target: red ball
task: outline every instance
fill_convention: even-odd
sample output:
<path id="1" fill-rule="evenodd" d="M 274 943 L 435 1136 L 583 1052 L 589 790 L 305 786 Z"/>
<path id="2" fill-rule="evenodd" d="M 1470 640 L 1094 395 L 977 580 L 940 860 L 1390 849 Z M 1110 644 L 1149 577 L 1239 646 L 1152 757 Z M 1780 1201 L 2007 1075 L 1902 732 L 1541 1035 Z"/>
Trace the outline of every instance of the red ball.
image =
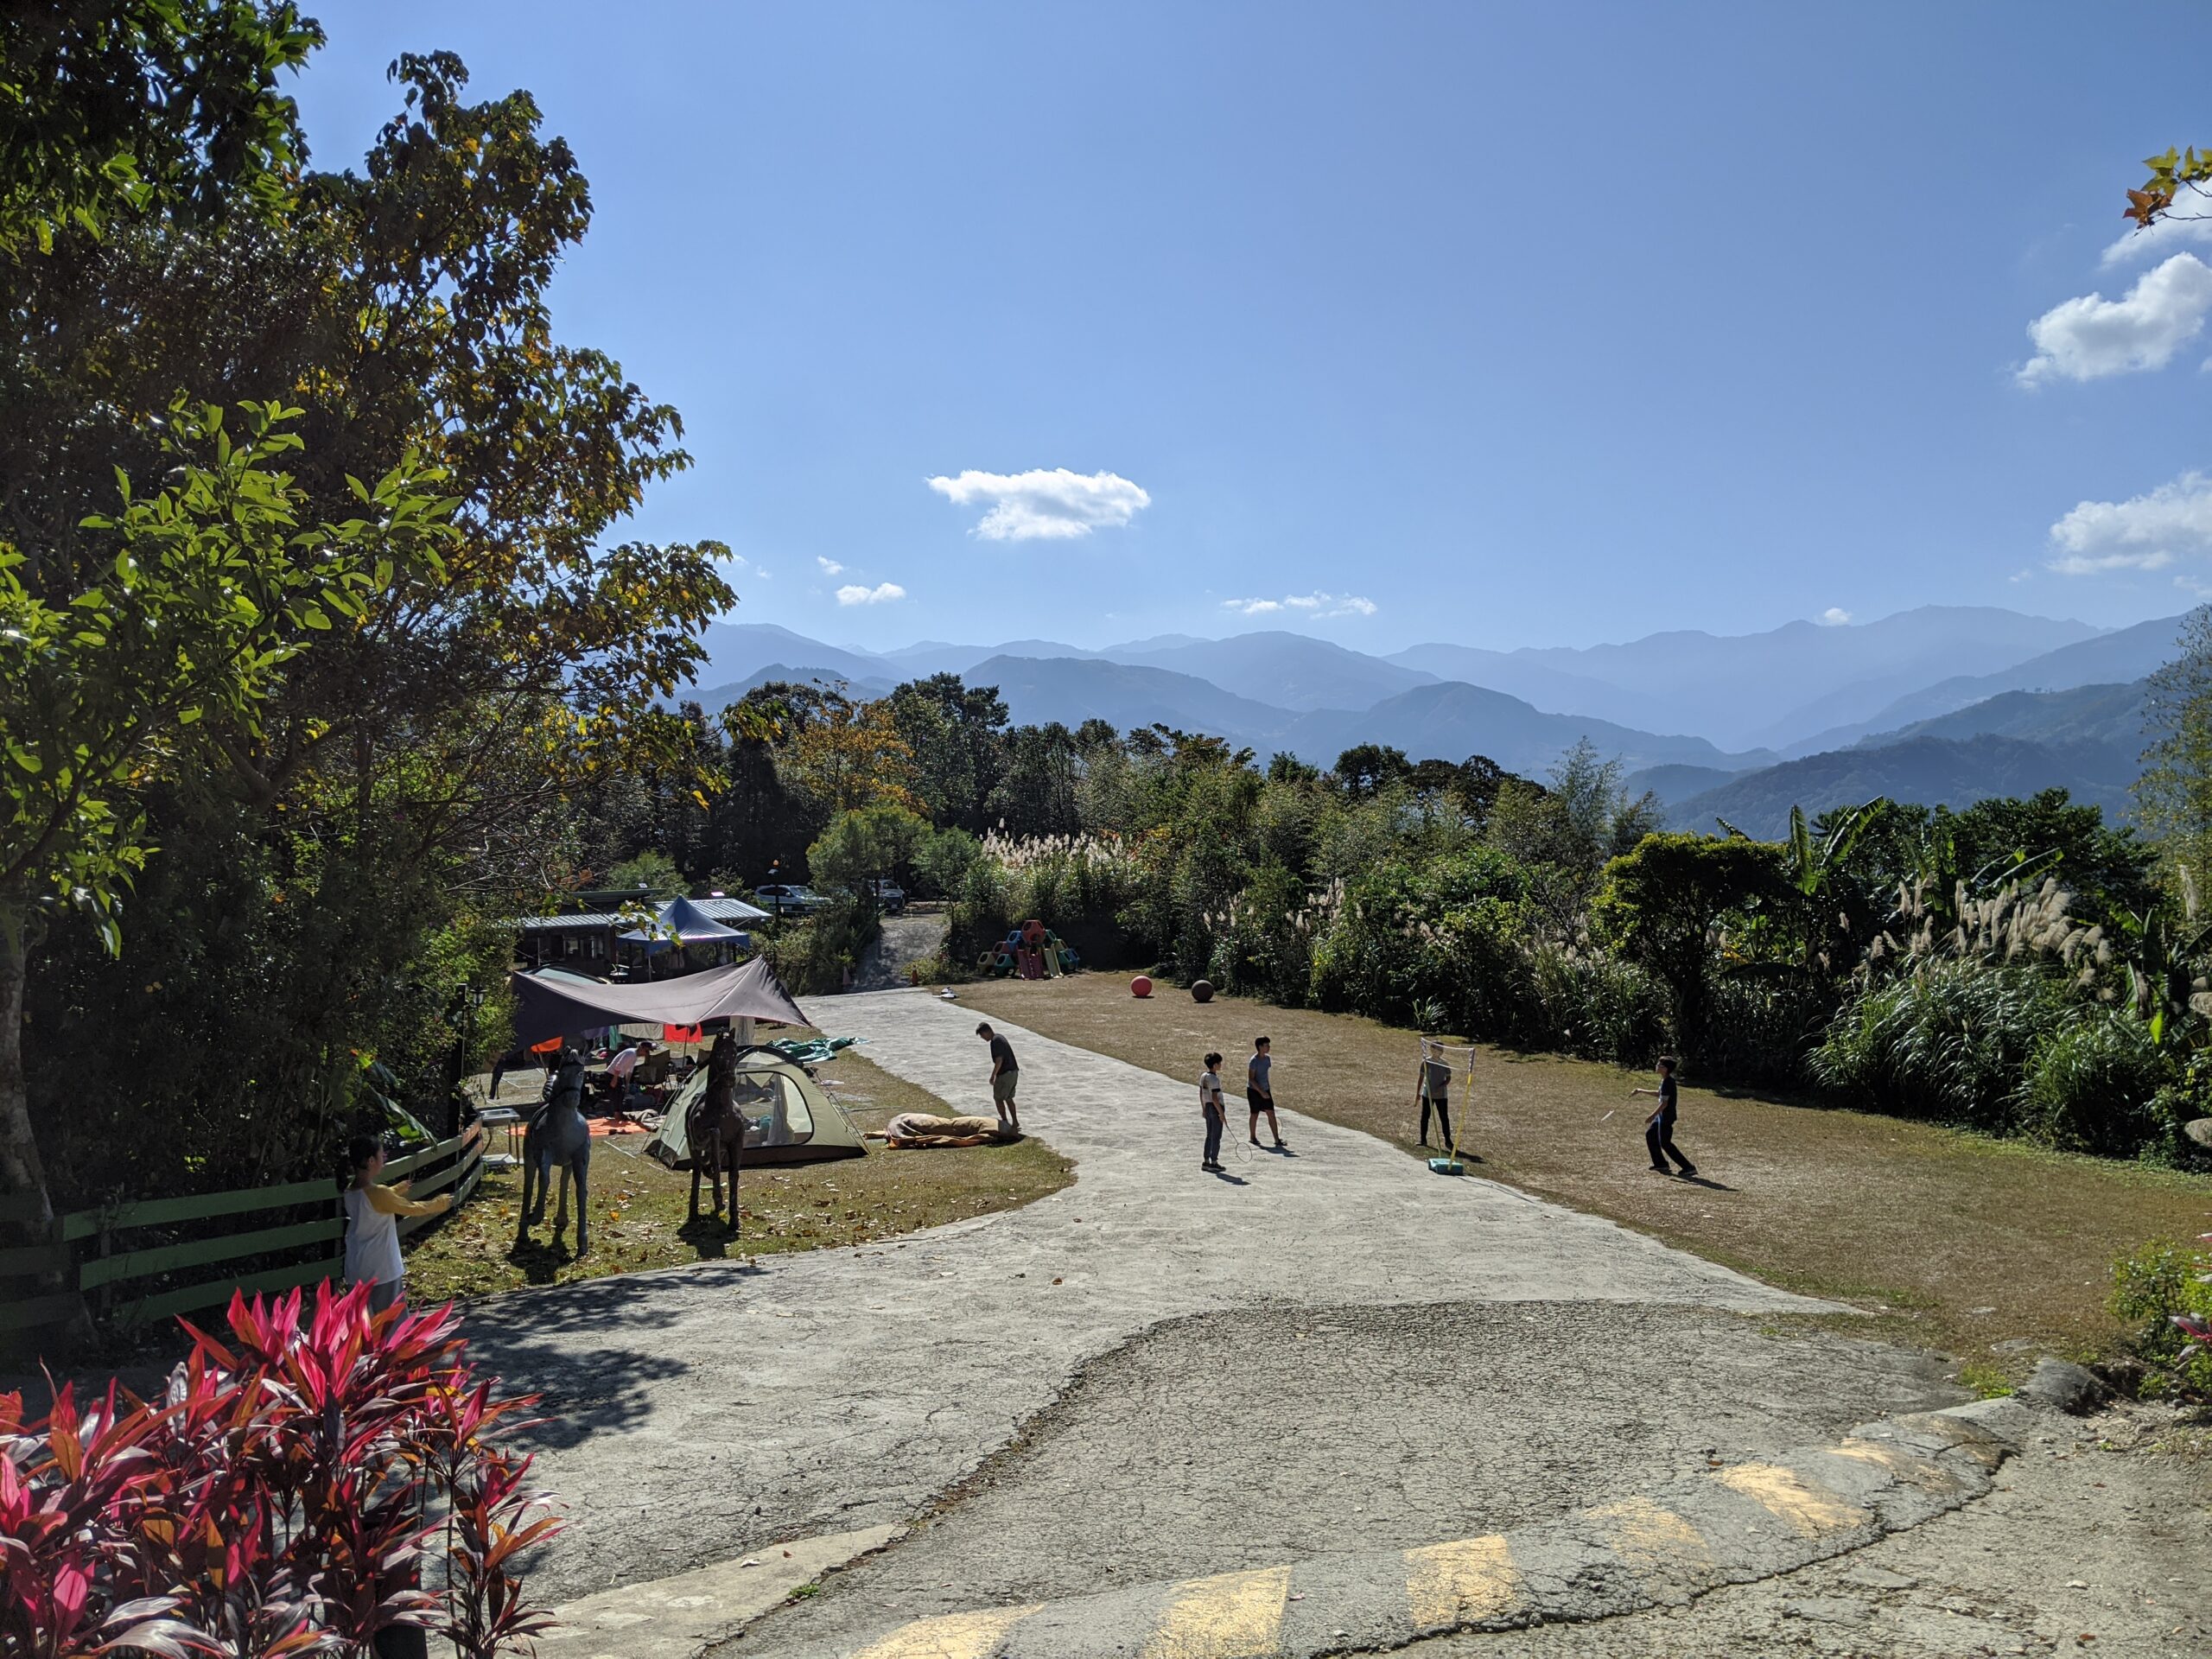
<path id="1" fill-rule="evenodd" d="M 1130 988 L 1133 995 L 1138 998 L 1148 998 L 1152 993 L 1153 982 L 1147 976 L 1138 975 L 1130 981 Z"/>

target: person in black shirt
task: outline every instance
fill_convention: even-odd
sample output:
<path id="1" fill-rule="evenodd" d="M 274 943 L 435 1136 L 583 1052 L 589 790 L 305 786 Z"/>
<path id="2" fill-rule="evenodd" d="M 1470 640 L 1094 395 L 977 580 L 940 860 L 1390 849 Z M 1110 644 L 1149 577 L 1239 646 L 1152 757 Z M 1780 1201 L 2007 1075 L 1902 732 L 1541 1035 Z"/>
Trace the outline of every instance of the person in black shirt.
<path id="1" fill-rule="evenodd" d="M 1000 1118 L 1012 1131 L 1020 1132 L 1015 1098 L 1019 1079 L 1019 1067 L 1011 1045 L 986 1021 L 976 1027 L 976 1035 L 988 1043 L 992 1063 L 990 1079 L 993 1098 Z"/>
<path id="2" fill-rule="evenodd" d="M 1645 1136 L 1653 1169 L 1662 1173 L 1670 1173 L 1666 1159 L 1671 1156 L 1682 1176 L 1694 1176 L 1697 1167 L 1674 1145 L 1673 1129 L 1677 1119 L 1676 1060 L 1672 1056 L 1662 1056 L 1656 1061 L 1661 1080 L 1656 1090 L 1632 1089 L 1632 1096 L 1655 1096 L 1660 1104 L 1647 1120 Z"/>

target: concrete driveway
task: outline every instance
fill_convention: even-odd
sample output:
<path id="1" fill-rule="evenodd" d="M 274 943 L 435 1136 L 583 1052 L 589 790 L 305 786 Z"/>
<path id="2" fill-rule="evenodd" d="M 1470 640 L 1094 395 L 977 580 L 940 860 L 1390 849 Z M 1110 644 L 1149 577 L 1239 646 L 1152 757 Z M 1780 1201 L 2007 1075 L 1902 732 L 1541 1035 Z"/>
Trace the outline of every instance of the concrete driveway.
<path id="1" fill-rule="evenodd" d="M 1573 1327 L 1560 1305 L 1619 1303 L 1697 1315 L 1702 1325 L 1623 1325 L 1617 1343 L 1597 1319 L 1548 1374 L 1572 1396 L 1594 1357 L 1644 1343 L 1653 1364 L 1628 1367 L 1600 1389 L 1621 1448 L 1684 1416 L 1673 1376 L 1697 1370 L 1711 1312 L 1777 1313 L 1814 1306 L 1648 1239 L 1477 1179 L 1443 1179 L 1367 1135 L 1284 1115 L 1294 1156 L 1230 1154 L 1230 1179 L 1201 1174 L 1195 1084 L 1175 1081 L 1007 1027 L 1021 1060 L 1024 1127 L 1077 1160 L 1076 1185 L 1032 1206 L 877 1245 L 632 1275 L 512 1295 L 469 1313 L 477 1355 L 514 1384 L 543 1390 L 550 1420 L 537 1433 L 542 1478 L 568 1503 L 571 1522 L 535 1581 L 555 1601 L 744 1554 L 770 1543 L 911 1519 L 1016 1441 L 1022 1427 L 1059 1400 L 1080 1370 L 1166 1322 L 1233 1313 L 1255 1353 L 1297 1341 L 1309 1310 L 1503 1303 L 1547 1304 L 1521 1320 L 1479 1322 L 1452 1351 L 1467 1376 L 1514 1385 L 1441 1406 L 1426 1382 L 1412 1396 L 1440 1446 L 1471 1410 L 1510 1433 L 1514 1411 L 1548 1414 L 1542 1384 L 1522 1359 L 1539 1332 Z M 914 990 L 843 997 L 820 1010 L 829 1029 L 864 1035 L 871 1059 L 963 1109 L 987 1109 L 987 1058 L 972 1011 Z M 1883 1360 L 1817 1414 L 1846 1423 L 1928 1389 Z M 1801 1435 L 1815 1427 L 1797 1408 L 1763 1411 L 1752 1388 L 1736 1419 Z M 1377 1411 L 1390 1411 L 1392 1358 L 1359 1324 Z M 1440 1523 L 1433 1483 L 1415 1482 L 1419 1527 Z M 1189 1422 L 1138 1421 L 1138 1432 L 1188 1440 Z M 1289 1492 L 1312 1490 L 1294 1465 L 1269 1478 Z M 1580 1447 L 1604 1467 L 1603 1428 Z M 1213 1344 L 1221 1365 L 1237 1370 L 1237 1346 Z M 1345 1462 L 1341 1454 L 1311 1464 L 1315 1479 Z M 1711 1444 L 1717 1437 L 1695 1426 L 1681 1439 Z"/>

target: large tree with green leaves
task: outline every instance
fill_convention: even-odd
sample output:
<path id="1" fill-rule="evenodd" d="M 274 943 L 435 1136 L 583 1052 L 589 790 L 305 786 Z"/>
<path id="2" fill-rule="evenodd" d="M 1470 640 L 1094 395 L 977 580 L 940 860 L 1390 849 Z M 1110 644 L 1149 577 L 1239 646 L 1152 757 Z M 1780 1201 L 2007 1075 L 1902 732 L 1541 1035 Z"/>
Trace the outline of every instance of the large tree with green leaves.
<path id="1" fill-rule="evenodd" d="M 28 589 L 63 607 L 98 583 L 111 550 L 86 520 L 112 495 L 115 468 L 153 477 L 173 389 L 298 408 L 291 506 L 302 523 L 340 522 L 359 505 L 348 478 L 381 479 L 408 454 L 444 474 L 453 532 L 436 564 L 397 557 L 372 563 L 359 613 L 327 628 L 306 614 L 274 617 L 271 669 L 247 717 L 218 703 L 197 724 L 202 765 L 185 787 L 151 789 L 154 839 L 253 882 L 167 879 L 128 921 L 143 963 L 200 963 L 190 976 L 107 963 L 86 929 L 57 929 L 38 988 L 36 1041 L 51 1065 L 121 1091 L 118 1108 L 189 1132 L 267 1174 L 313 1160 L 351 1105 L 357 1054 L 432 1028 L 454 976 L 490 965 L 450 933 L 474 909 L 498 915 L 572 868 L 566 803 L 623 773 L 696 768 L 696 728 L 663 705 L 697 658 L 699 626 L 732 602 L 714 544 L 656 546 L 619 538 L 649 484 L 685 464 L 676 413 L 646 397 L 607 357 L 555 337 L 545 294 L 560 255 L 589 224 L 589 191 L 567 146 L 544 135 L 527 93 L 474 103 L 457 60 L 433 55 L 396 65 L 404 103 L 359 171 L 290 176 L 274 211 L 137 213 L 91 233 L 79 225 L 0 273 L 0 509 Z M 155 1043 L 162 1029 L 254 1032 L 244 1054 Z M 125 1033 L 96 1045 L 77 1036 L 82 1009 L 129 1006 Z M 226 949 L 255 893 L 281 926 L 251 925 L 251 949 Z M 34 1116 L 61 1127 L 68 1101 L 32 1079 Z"/>
<path id="2" fill-rule="evenodd" d="M 1782 887 L 1781 863 L 1776 846 L 1738 838 L 1711 838 L 1692 834 L 1648 834 L 1631 851 L 1608 862 L 1591 912 L 1593 929 L 1623 955 L 1640 963 L 1666 988 L 1671 1007 L 1675 1039 L 1686 1054 L 1695 1055 L 1707 1036 L 1709 979 L 1716 957 L 1716 932 L 1723 918 L 1773 897 Z"/>
<path id="3" fill-rule="evenodd" d="M 279 73 L 299 67 L 323 37 L 291 4 L 251 0 L 55 0 L 0 10 L 0 259 L 52 251 L 59 239 L 76 232 L 99 236 L 113 221 L 157 213 L 207 219 L 228 214 L 240 193 L 265 211 L 283 201 L 302 149 L 292 100 L 276 91 Z"/>
<path id="4" fill-rule="evenodd" d="M 183 775 L 216 760 L 225 735 L 257 732 L 269 694 L 304 638 L 356 626 L 397 569 L 433 574 L 442 566 L 450 505 L 422 493 L 410 464 L 358 491 L 362 514 L 337 523 L 303 524 L 301 491 L 275 458 L 299 447 L 274 406 L 245 405 L 246 430 L 234 438 L 219 409 L 178 410 L 171 449 L 181 466 L 168 488 L 140 499 L 123 475 L 116 510 L 88 518 L 83 529 L 102 550 L 97 578 L 64 591 L 24 579 L 35 570 L 22 552 L 0 545 L 0 1184 L 40 1195 L 42 1223 L 49 1217 L 45 1177 L 30 1119 L 21 1049 L 24 982 L 29 957 L 56 912 L 79 912 L 111 952 L 120 946 L 120 902 L 153 849 L 140 798 L 149 783 Z"/>

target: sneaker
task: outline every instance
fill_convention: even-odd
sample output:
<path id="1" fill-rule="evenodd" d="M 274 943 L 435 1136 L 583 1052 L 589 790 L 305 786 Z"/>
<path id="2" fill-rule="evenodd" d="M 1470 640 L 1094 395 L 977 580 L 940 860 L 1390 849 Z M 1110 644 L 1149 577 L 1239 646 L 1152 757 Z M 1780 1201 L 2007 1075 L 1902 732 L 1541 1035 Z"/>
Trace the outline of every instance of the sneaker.
<path id="1" fill-rule="evenodd" d="M 1662 1164 L 1655 1164 L 1650 1166 L 1654 1173 L 1658 1173 L 1663 1175 L 1674 1173 L 1668 1166 Z"/>
<path id="2" fill-rule="evenodd" d="M 1698 1172 L 1694 1165 L 1682 1166 L 1679 1173 L 1681 1177 L 1688 1178 L 1695 1176 Z"/>

